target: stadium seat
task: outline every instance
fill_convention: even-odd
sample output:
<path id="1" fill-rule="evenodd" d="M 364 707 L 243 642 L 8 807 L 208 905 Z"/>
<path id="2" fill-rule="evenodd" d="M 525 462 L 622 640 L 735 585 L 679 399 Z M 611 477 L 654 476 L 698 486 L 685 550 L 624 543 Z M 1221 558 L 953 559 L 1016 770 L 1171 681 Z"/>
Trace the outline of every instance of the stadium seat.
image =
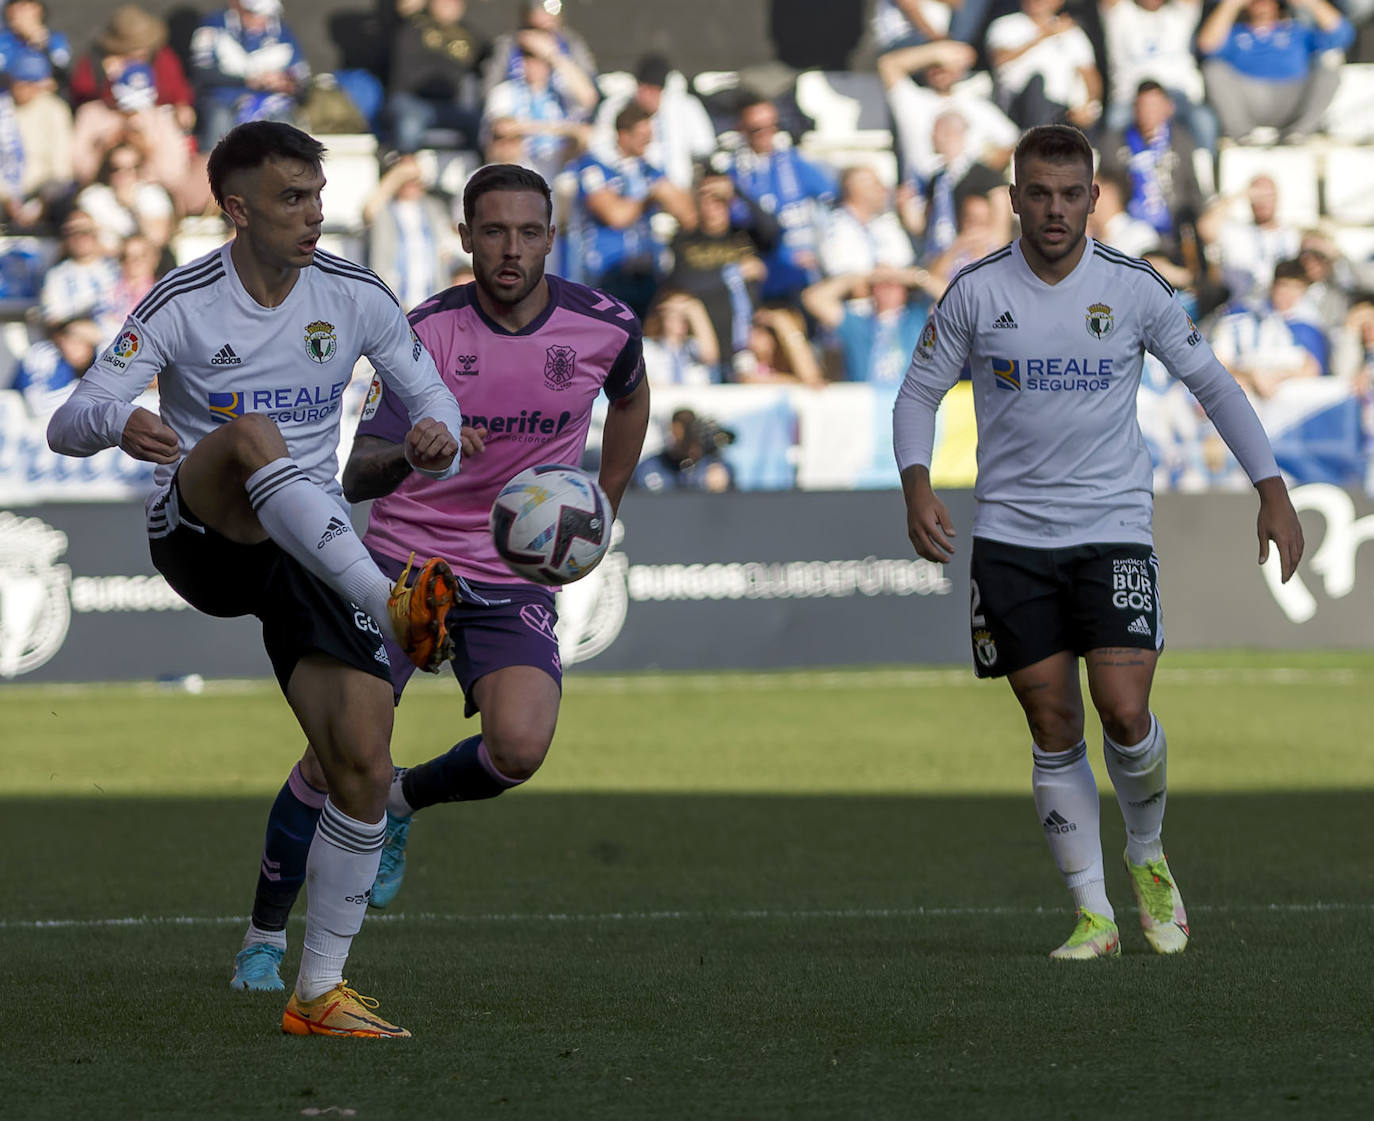
<path id="1" fill-rule="evenodd" d="M 1325 153 L 1324 198 L 1326 215 L 1334 222 L 1355 225 L 1374 223 L 1374 147 L 1332 147 Z"/>
<path id="2" fill-rule="evenodd" d="M 341 134 L 328 136 L 323 169 L 327 180 L 323 195 L 326 230 L 353 230 L 362 227 L 362 206 L 378 184 L 379 176 L 376 137 L 370 134 Z"/>
<path id="3" fill-rule="evenodd" d="M 1308 146 L 1286 147 L 1251 147 L 1231 146 L 1222 148 L 1219 154 L 1218 191 L 1224 195 L 1244 195 L 1246 186 L 1253 177 L 1262 173 L 1271 176 L 1277 185 L 1279 213 L 1282 221 L 1302 227 L 1315 225 L 1319 216 L 1319 162 L 1317 149 Z"/>
<path id="4" fill-rule="evenodd" d="M 1336 226 L 1328 227 L 1329 234 L 1344 256 L 1349 260 L 1357 262 L 1374 262 L 1374 224 L 1360 224 L 1356 225 Z"/>
<path id="5" fill-rule="evenodd" d="M 881 81 L 876 74 L 810 70 L 796 75 L 795 95 L 798 108 L 815 122 L 815 127 L 807 136 L 813 144 L 826 148 L 837 147 L 878 149 L 891 148 L 892 140 L 887 106 Z"/>
<path id="6" fill-rule="evenodd" d="M 1324 129 L 1332 139 L 1347 143 L 1356 143 L 1374 140 L 1374 63 L 1347 63 L 1341 67 L 1340 80 L 1336 93 L 1324 116 Z"/>

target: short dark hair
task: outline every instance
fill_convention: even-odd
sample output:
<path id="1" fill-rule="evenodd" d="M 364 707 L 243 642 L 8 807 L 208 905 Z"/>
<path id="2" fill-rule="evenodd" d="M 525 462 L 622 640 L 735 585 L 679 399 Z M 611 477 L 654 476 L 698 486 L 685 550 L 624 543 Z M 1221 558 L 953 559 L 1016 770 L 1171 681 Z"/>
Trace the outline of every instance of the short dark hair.
<path id="1" fill-rule="evenodd" d="M 1143 94 L 1156 91 L 1165 93 L 1167 97 L 1167 92 L 1163 86 L 1157 81 L 1153 79 L 1144 79 L 1138 85 L 1135 91 L 1135 96 L 1138 97 Z"/>
<path id="2" fill-rule="evenodd" d="M 640 59 L 635 70 L 635 78 L 640 84 L 661 88 L 665 86 L 672 67 L 667 58 L 660 54 L 648 54 Z"/>
<path id="3" fill-rule="evenodd" d="M 1113 166 L 1105 166 L 1098 169 L 1095 178 L 1099 185 L 1110 185 L 1115 189 L 1123 206 L 1131 200 L 1133 193 L 1132 184 L 1128 173 L 1119 167 Z"/>
<path id="4" fill-rule="evenodd" d="M 223 207 L 223 190 L 226 180 L 236 172 L 254 169 L 273 158 L 296 159 L 319 168 L 326 150 L 323 144 L 303 131 L 283 122 L 273 121 L 254 121 L 237 125 L 221 138 L 210 154 L 207 170 L 211 190 L 217 204 Z"/>
<path id="5" fill-rule="evenodd" d="M 548 222 L 552 220 L 552 197 L 549 185 L 539 173 L 516 164 L 488 164 L 478 169 L 469 179 L 464 189 L 462 198 L 464 222 L 471 225 L 478 201 L 483 195 L 495 191 L 528 191 L 540 194 L 545 202 Z"/>
<path id="6" fill-rule="evenodd" d="M 1274 283 L 1283 280 L 1296 280 L 1305 284 L 1310 283 L 1306 271 L 1300 261 L 1296 259 L 1285 259 L 1279 261 L 1275 264 L 1273 276 Z"/>
<path id="7" fill-rule="evenodd" d="M 1090 177 L 1093 172 L 1094 162 L 1093 149 L 1085 134 L 1074 126 L 1058 124 L 1049 124 L 1032 127 L 1025 132 L 1018 143 L 1014 155 L 1014 165 L 1017 181 L 1021 179 L 1021 169 L 1027 160 L 1037 159 L 1053 162 L 1083 162 Z"/>
<path id="8" fill-rule="evenodd" d="M 636 102 L 630 101 L 617 115 L 614 121 L 616 132 L 630 131 L 644 121 L 651 120 L 653 115 L 646 110 Z"/>

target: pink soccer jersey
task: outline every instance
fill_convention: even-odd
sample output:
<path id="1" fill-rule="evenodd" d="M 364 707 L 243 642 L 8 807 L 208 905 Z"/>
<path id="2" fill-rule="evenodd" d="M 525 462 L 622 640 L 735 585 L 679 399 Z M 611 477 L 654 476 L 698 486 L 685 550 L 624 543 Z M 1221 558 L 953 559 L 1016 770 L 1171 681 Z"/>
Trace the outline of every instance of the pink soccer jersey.
<path id="1" fill-rule="evenodd" d="M 484 452 L 464 460 L 459 474 L 441 482 L 412 473 L 393 493 L 373 502 L 365 544 L 387 555 L 404 561 L 413 549 L 418 559 L 440 555 L 467 579 L 500 583 L 522 583 L 498 556 L 489 537 L 488 518 L 496 494 L 514 475 L 531 466 L 550 463 L 580 464 L 597 394 L 603 390 L 612 401 L 631 392 L 644 377 L 641 328 L 636 316 L 620 303 L 594 289 L 549 275 L 550 301 L 540 316 L 518 333 L 510 333 L 488 318 L 478 304 L 474 283 L 452 288 L 423 303 L 409 314 L 413 328 L 460 404 L 465 425 L 487 429 Z M 410 422 L 401 402 L 375 379 L 356 434 L 401 443 Z"/>

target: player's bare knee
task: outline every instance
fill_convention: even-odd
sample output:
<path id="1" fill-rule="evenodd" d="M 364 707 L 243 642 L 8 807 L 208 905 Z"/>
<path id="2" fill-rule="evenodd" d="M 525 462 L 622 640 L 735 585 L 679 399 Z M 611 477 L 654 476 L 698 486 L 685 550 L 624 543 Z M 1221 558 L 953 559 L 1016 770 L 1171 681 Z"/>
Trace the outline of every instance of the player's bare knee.
<path id="1" fill-rule="evenodd" d="M 283 436 L 273 420 L 261 413 L 247 413 L 229 422 L 225 430 L 231 445 L 233 457 L 250 472 L 289 454 Z"/>
<path id="2" fill-rule="evenodd" d="M 538 733 L 524 732 L 485 734 L 487 749 L 493 764 L 501 774 L 511 779 L 522 780 L 528 779 L 539 769 L 547 754 L 551 739 Z"/>
<path id="3" fill-rule="evenodd" d="M 1126 700 L 1118 701 L 1114 700 L 1100 706 L 1098 710 L 1104 732 L 1113 742 L 1127 746 L 1137 744 L 1148 735 L 1151 723 L 1149 704 Z"/>

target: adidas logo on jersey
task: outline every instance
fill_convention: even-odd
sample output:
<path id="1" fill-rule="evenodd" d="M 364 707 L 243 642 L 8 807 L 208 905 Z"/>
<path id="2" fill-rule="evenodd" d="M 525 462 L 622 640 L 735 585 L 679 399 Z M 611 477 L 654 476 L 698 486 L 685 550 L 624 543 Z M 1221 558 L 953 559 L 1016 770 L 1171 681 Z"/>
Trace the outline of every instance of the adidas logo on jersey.
<path id="1" fill-rule="evenodd" d="M 1052 810 L 1042 823 L 1044 830 L 1047 834 L 1058 834 L 1076 831 L 1076 824 L 1067 820 L 1056 810 Z"/>
<path id="2" fill-rule="evenodd" d="M 352 528 L 342 520 L 336 517 L 331 517 L 325 531 L 316 545 L 317 550 L 322 550 L 329 542 L 350 532 Z"/>
<path id="3" fill-rule="evenodd" d="M 229 366 L 242 364 L 242 359 L 237 355 L 229 344 L 225 344 L 210 360 L 210 364 L 218 366 Z"/>
<path id="4" fill-rule="evenodd" d="M 1153 632 L 1148 620 L 1142 615 L 1137 617 L 1134 621 L 1127 626 L 1127 631 L 1132 634 L 1147 636 L 1151 636 Z"/>
<path id="5" fill-rule="evenodd" d="M 1008 310 L 1002 313 L 994 322 L 993 327 L 1007 329 L 1005 328 L 1018 329 L 1018 325 L 1013 317 L 1011 312 Z"/>

